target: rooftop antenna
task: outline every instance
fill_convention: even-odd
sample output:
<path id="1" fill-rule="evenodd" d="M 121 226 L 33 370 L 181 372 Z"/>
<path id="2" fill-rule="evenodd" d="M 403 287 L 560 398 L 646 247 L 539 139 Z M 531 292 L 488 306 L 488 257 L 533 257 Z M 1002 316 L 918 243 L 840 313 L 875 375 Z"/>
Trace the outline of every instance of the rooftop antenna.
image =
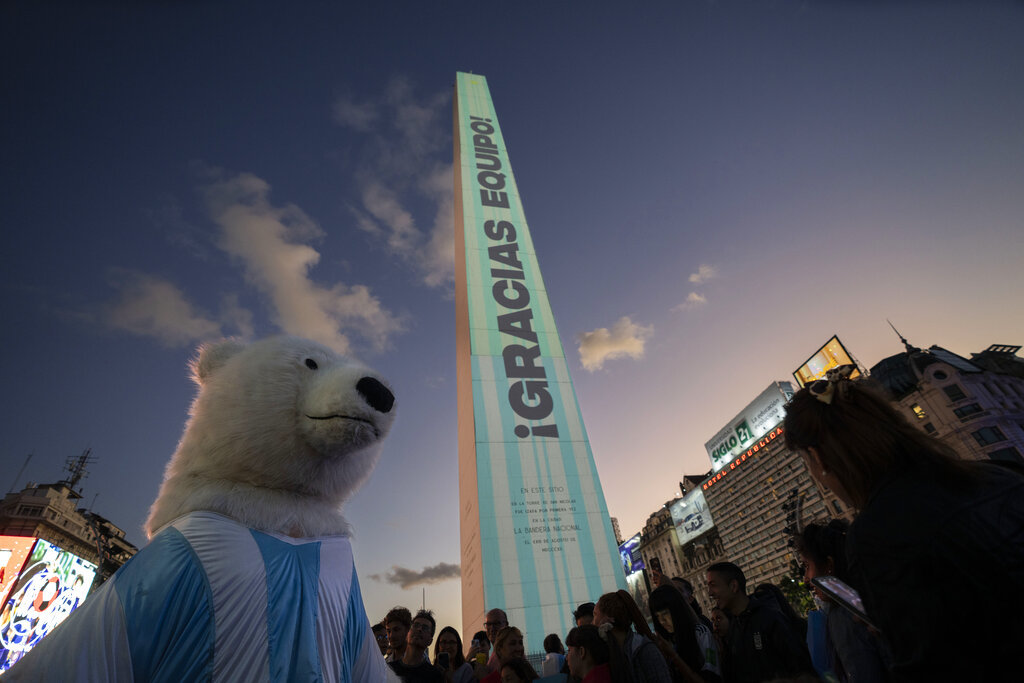
<path id="1" fill-rule="evenodd" d="M 893 330 L 897 335 L 900 340 L 904 345 L 907 353 L 917 352 L 921 350 L 911 345 L 905 337 L 903 337 L 895 327 L 892 322 L 886 319 L 888 323 Z"/>
<path id="2" fill-rule="evenodd" d="M 91 448 L 86 448 L 80 456 L 67 458 L 65 465 L 65 470 L 70 474 L 70 478 L 65 480 L 69 488 L 73 490 L 80 481 L 88 476 L 87 465 L 91 464 L 95 460 L 91 453 Z"/>

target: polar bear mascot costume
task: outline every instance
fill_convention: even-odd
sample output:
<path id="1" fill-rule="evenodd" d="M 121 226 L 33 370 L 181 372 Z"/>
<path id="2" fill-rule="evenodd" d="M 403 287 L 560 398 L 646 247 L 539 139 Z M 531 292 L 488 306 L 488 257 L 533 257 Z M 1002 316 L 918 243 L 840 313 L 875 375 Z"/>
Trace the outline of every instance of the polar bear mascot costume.
<path id="1" fill-rule="evenodd" d="M 199 388 L 184 435 L 170 462 L 145 528 L 151 542 L 3 677 L 4 681 L 164 681 L 178 683 L 185 681 L 300 681 L 353 682 L 395 680 L 379 651 L 365 613 L 341 504 L 369 477 L 394 416 L 394 395 L 377 373 L 314 342 L 290 337 L 277 337 L 249 344 L 229 340 L 201 347 L 191 369 Z"/>

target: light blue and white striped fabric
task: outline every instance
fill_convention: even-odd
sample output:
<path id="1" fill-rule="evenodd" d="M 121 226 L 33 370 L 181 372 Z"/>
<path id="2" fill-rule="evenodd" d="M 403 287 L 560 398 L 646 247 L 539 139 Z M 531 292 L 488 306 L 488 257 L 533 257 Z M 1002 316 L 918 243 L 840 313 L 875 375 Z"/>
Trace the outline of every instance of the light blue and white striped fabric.
<path id="1" fill-rule="evenodd" d="M 349 540 L 340 536 L 300 539 L 256 531 L 215 513 L 197 512 L 179 518 L 160 531 L 151 542 L 3 677 L 5 681 L 230 681 L 322 681 L 326 683 L 388 680 L 387 667 L 372 634 L 362 601 Z"/>

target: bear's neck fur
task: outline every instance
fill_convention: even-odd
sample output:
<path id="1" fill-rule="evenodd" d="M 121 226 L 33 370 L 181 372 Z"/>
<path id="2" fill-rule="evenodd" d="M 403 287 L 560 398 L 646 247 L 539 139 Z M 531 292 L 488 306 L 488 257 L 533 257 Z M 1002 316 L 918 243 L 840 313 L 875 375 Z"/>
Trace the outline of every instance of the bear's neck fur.
<path id="1" fill-rule="evenodd" d="M 146 533 L 151 538 L 161 528 L 181 516 L 194 511 L 211 511 L 227 516 L 253 529 L 286 535 L 298 538 L 351 535 L 351 528 L 341 512 L 340 506 L 324 499 L 286 490 L 274 489 L 236 482 L 208 481 L 194 475 L 187 477 L 174 477 L 166 481 L 146 523 Z"/>

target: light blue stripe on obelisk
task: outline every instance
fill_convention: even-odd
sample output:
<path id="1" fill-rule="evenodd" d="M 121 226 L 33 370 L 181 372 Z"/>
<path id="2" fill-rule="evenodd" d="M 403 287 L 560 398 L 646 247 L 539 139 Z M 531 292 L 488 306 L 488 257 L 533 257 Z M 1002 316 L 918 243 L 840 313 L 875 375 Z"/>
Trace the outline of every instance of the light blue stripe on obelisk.
<path id="1" fill-rule="evenodd" d="M 593 504 L 604 514 L 599 523 L 591 527 L 593 547 L 597 553 L 598 569 L 601 576 L 601 586 L 603 592 L 626 588 L 625 577 L 619 562 L 618 549 L 612 533 L 610 520 L 602 487 L 585 429 L 581 412 L 574 392 L 569 392 L 562 402 L 562 406 L 566 411 L 566 422 L 572 431 L 571 437 L 574 442 L 582 442 L 585 453 L 577 460 L 581 478 L 585 477 L 593 483 Z M 571 381 L 567 365 L 562 359 L 555 363 L 557 379 L 571 387 Z M 597 502 L 605 503 L 598 507 Z"/>
<path id="2" fill-rule="evenodd" d="M 503 432 L 502 415 L 498 402 L 499 398 L 494 391 L 495 379 L 491 357 L 473 356 L 471 360 L 473 383 L 474 415 L 475 422 L 478 500 L 478 518 L 480 529 L 481 559 L 484 588 L 485 609 L 506 604 L 504 588 L 507 581 L 503 571 L 499 535 L 496 498 L 501 494 L 507 495 L 507 482 L 494 482 L 495 472 L 491 455 L 492 441 L 499 441 Z"/>
<path id="3" fill-rule="evenodd" d="M 266 568 L 268 599 L 267 609 L 270 675 L 271 680 L 306 681 L 318 681 L 322 679 L 317 640 L 318 582 L 320 567 L 320 543 L 291 544 L 257 531 L 252 531 L 252 535 L 260 551 Z"/>

